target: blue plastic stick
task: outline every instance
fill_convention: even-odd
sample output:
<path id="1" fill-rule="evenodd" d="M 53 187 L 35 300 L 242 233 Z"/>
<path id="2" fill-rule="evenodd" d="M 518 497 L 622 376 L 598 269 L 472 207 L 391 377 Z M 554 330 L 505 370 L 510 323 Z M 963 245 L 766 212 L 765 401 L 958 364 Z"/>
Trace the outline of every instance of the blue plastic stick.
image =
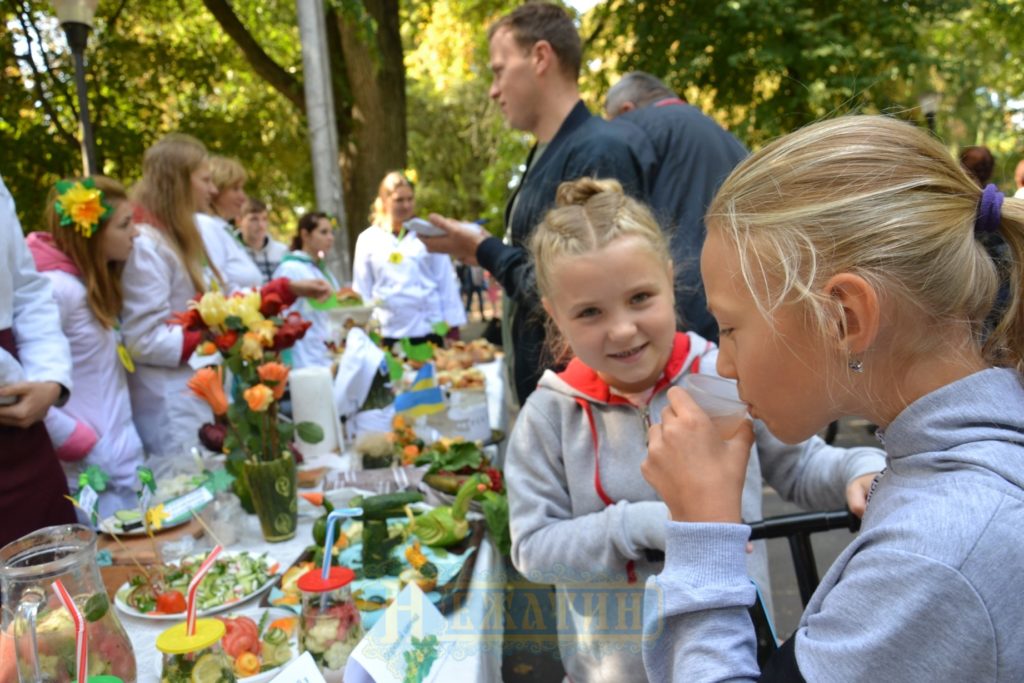
<path id="1" fill-rule="evenodd" d="M 336 509 L 329 513 L 327 520 L 322 579 L 326 580 L 329 577 L 332 558 L 332 551 L 335 539 L 336 520 L 353 517 L 358 517 L 363 515 L 363 509 L 359 507 Z"/>

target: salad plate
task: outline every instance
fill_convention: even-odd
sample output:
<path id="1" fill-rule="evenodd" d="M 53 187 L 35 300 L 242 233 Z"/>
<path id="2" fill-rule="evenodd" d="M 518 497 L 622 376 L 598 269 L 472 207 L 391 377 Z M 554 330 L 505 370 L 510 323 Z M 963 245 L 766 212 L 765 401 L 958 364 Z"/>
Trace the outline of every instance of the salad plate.
<path id="1" fill-rule="evenodd" d="M 101 520 L 97 526 L 98 530 L 109 535 L 128 536 L 146 536 L 146 530 L 142 522 L 141 512 L 137 510 L 122 510 Z M 192 519 L 185 519 L 172 524 L 165 524 L 158 530 L 154 529 L 152 533 L 156 534 L 188 524 Z"/>
<path id="2" fill-rule="evenodd" d="M 277 581 L 280 564 L 265 554 L 256 555 L 247 551 L 223 552 L 217 559 L 199 587 L 197 594 L 197 616 L 204 617 L 235 609 L 243 603 L 263 593 Z M 115 605 L 123 613 L 140 619 L 164 621 L 180 621 L 186 619 L 182 598 L 173 610 L 161 610 L 160 601 L 143 577 L 136 577 L 120 586 L 115 595 Z M 184 558 L 180 563 L 165 567 L 162 585 L 165 594 L 176 591 L 184 597 L 193 574 L 207 556 L 205 552 Z"/>

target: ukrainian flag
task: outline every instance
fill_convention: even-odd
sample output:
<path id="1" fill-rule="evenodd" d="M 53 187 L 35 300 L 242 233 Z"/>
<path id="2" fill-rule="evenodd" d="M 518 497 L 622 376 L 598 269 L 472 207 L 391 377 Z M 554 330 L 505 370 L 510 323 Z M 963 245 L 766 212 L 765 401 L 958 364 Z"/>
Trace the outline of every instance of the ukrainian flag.
<path id="1" fill-rule="evenodd" d="M 437 386 L 434 363 L 427 363 L 418 371 L 410 390 L 398 395 L 395 400 L 394 405 L 395 411 L 417 417 L 433 414 L 442 411 L 445 407 L 443 390 Z"/>

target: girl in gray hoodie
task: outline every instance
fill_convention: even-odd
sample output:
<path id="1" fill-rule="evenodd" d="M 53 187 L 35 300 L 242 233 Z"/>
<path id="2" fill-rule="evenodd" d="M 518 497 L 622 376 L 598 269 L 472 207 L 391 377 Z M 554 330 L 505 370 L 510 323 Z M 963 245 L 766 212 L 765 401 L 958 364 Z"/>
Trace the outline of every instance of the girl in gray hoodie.
<path id="1" fill-rule="evenodd" d="M 662 573 L 648 582 L 644 660 L 653 681 L 781 680 L 790 681 L 1024 681 L 1024 608 L 1020 599 L 1024 561 L 1024 390 L 1021 377 L 1024 336 L 1021 265 L 1024 261 L 1024 201 L 1006 198 L 991 184 L 981 191 L 935 138 L 908 123 L 884 117 L 852 116 L 818 123 L 773 142 L 741 164 L 725 182 L 708 212 L 702 272 L 710 306 L 722 330 L 718 372 L 737 380 L 741 397 L 777 437 L 796 442 L 839 417 L 859 414 L 882 427 L 888 466 L 872 491 L 860 534 L 831 567 L 807 606 L 797 631 L 760 672 L 756 663 L 754 634 L 746 610 L 755 597 L 746 579 L 745 550 L 750 529 L 740 524 L 747 458 L 754 433 L 746 427 L 724 442 L 688 396 L 672 389 L 661 423 L 652 427 L 644 476 L 662 495 L 673 519 L 666 527 L 666 563 Z M 976 237 L 997 231 L 1011 248 L 1010 298 L 999 325 L 980 343 L 1000 284 L 995 264 Z"/>
<path id="2" fill-rule="evenodd" d="M 646 208 L 624 195 L 616 182 L 585 179 L 561 185 L 558 205 L 539 226 L 531 243 L 543 304 L 557 328 L 573 358 L 563 373 L 546 372 L 519 416 L 510 440 L 506 466 L 510 502 L 513 563 L 529 580 L 557 585 L 557 626 L 563 662 L 572 682 L 645 680 L 641 655 L 643 580 L 661 569 L 668 508 L 641 475 L 648 426 L 666 405 L 666 392 L 692 373 L 714 374 L 717 347 L 696 334 L 677 332 L 671 259 L 662 233 Z M 840 507 L 847 499 L 862 504 L 871 480 L 882 466 L 882 454 L 874 449 L 836 450 L 815 437 L 791 447 L 779 442 L 758 422 L 757 441 L 745 470 L 743 513 L 747 520 L 761 519 L 762 473 L 785 497 L 810 508 Z M 749 576 L 768 593 L 766 552 L 761 542 L 746 558 Z"/>

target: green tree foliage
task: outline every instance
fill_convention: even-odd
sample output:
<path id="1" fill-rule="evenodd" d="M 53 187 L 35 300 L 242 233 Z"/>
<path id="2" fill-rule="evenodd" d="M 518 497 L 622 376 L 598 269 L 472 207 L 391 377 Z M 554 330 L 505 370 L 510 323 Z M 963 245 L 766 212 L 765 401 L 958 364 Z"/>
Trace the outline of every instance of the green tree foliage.
<path id="1" fill-rule="evenodd" d="M 849 112 L 890 113 L 925 123 L 918 106 L 920 95 L 932 91 L 942 96 L 936 130 L 953 151 L 970 144 L 988 144 L 998 155 L 1003 178 L 1008 178 L 1024 144 L 1019 142 L 1024 91 L 1024 4 L 1013 0 L 972 3 L 965 0 L 906 0 L 898 3 L 873 0 L 731 0 L 713 3 L 694 0 L 607 0 L 588 13 L 583 25 L 589 56 L 598 60 L 586 79 L 586 91 L 597 101 L 620 73 L 640 69 L 659 76 L 754 147 L 774 137 L 821 118 Z"/>
<path id="2" fill-rule="evenodd" d="M 86 53 L 90 106 L 102 172 L 130 184 L 140 177 L 143 150 L 168 131 L 185 131 L 201 139 L 212 151 L 239 158 L 251 173 L 246 190 L 283 210 L 277 215 L 290 218 L 292 206 L 312 204 L 305 122 L 293 105 L 250 69 L 235 44 L 198 0 L 154 0 L 144 3 L 101 2 Z M 9 28 L 3 44 L 3 123 L 0 127 L 0 144 L 6 151 L 0 167 L 17 200 L 26 230 L 37 226 L 47 191 L 58 177 L 82 173 L 78 141 L 78 117 L 71 56 L 48 3 L 35 0 L 6 1 L 3 19 Z M 293 4 L 244 3 L 243 21 L 256 28 L 265 49 L 294 73 L 301 67 Z"/>
<path id="3" fill-rule="evenodd" d="M 489 229 L 500 235 L 503 223 L 503 211 L 510 181 L 515 177 L 528 149 L 528 136 L 508 128 L 500 112 L 489 99 L 490 78 L 486 26 L 517 4 L 506 0 L 481 0 L 475 3 L 444 0 L 432 2 L 411 2 L 403 26 L 409 107 L 409 166 L 419 180 L 417 199 L 421 212 L 432 211 L 469 220 L 485 218 Z"/>

